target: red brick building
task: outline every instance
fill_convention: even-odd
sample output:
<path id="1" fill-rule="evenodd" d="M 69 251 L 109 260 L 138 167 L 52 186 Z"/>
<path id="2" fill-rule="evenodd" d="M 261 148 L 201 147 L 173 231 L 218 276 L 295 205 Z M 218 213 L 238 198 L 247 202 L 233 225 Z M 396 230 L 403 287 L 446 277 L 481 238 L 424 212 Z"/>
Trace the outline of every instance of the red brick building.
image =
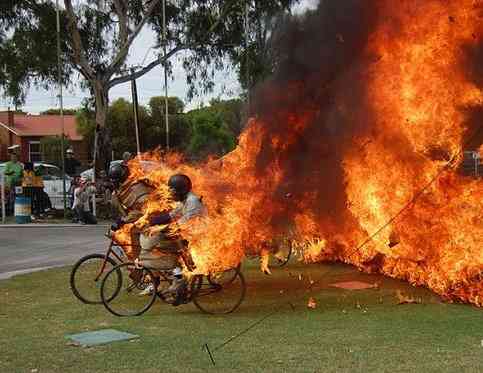
<path id="1" fill-rule="evenodd" d="M 45 161 L 40 144 L 41 139 L 45 137 L 61 136 L 62 132 L 62 124 L 60 115 L 32 115 L 18 114 L 11 111 L 0 112 L 0 161 L 8 161 L 8 156 L 7 147 L 14 145 L 20 145 L 20 162 L 33 161 Z M 81 135 L 77 131 L 77 126 L 75 116 L 71 115 L 64 115 L 64 132 L 69 141 L 77 159 L 86 164 L 89 157 L 89 150 Z"/>

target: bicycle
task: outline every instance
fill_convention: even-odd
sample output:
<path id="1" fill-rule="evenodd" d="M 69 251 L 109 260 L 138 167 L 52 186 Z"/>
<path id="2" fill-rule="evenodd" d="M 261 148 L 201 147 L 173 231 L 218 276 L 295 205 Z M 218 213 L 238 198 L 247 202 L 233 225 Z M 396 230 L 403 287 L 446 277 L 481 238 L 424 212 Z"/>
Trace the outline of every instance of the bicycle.
<path id="1" fill-rule="evenodd" d="M 116 242 L 107 232 L 105 236 L 111 240 L 107 250 L 105 254 L 90 254 L 83 257 L 77 261 L 74 265 L 70 275 L 70 284 L 73 294 L 81 301 L 86 304 L 103 304 L 100 295 L 100 288 L 103 275 L 119 264 L 125 262 L 125 255 L 122 246 Z M 117 252 L 114 248 L 119 247 L 120 252 Z"/>
<path id="2" fill-rule="evenodd" d="M 74 265 L 70 277 L 70 283 L 73 294 L 85 304 L 103 304 L 108 311 L 118 316 L 129 316 L 140 315 L 149 309 L 158 295 L 165 303 L 174 303 L 173 299 L 163 294 L 162 290 L 168 287 L 171 282 L 171 269 L 161 270 L 139 267 L 133 262 L 126 260 L 124 245 L 118 243 L 107 233 L 106 235 L 111 241 L 105 254 L 90 254 L 83 257 Z M 207 275 L 194 275 L 189 280 L 185 296 L 185 303 L 193 302 L 197 308 L 206 313 L 215 314 L 231 313 L 241 304 L 245 296 L 246 287 L 244 278 L 238 267 L 220 273 Z M 156 290 L 147 297 L 142 297 L 133 290 L 137 289 L 141 291 L 151 285 Z M 183 250 L 180 257 L 189 269 L 193 266 Z M 123 302 L 121 295 L 128 295 L 129 300 L 127 305 L 120 306 Z M 130 311 L 116 310 L 121 307 L 129 307 Z M 115 247 L 121 249 L 120 253 L 116 251 Z M 218 298 L 223 294 L 225 299 Z"/>
<path id="3" fill-rule="evenodd" d="M 193 303 L 200 311 L 210 314 L 227 314 L 236 310 L 243 301 L 246 291 L 246 285 L 243 275 L 237 268 L 229 269 L 221 273 L 206 275 L 194 275 L 190 277 L 185 285 L 177 289 L 175 293 L 165 291 L 171 283 L 171 269 L 152 269 L 133 262 L 125 262 L 111 269 L 102 280 L 100 295 L 105 308 L 111 313 L 117 316 L 139 316 L 149 310 L 157 298 L 166 303 L 174 305 L 182 297 L 182 304 Z M 148 296 L 141 296 L 138 292 L 148 288 L 152 289 Z M 121 281 L 119 282 L 119 273 L 121 273 Z"/>

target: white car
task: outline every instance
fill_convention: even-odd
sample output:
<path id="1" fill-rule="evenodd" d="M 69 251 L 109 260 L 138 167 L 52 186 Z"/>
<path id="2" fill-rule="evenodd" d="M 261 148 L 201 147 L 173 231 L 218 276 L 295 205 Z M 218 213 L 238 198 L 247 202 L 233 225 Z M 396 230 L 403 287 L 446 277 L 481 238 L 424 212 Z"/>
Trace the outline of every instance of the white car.
<path id="1" fill-rule="evenodd" d="M 53 208 L 59 209 L 63 209 L 63 187 L 62 172 L 60 168 L 54 165 L 46 163 L 38 162 L 40 163 L 34 162 L 34 168 L 41 166 L 43 166 L 41 174 L 43 180 L 44 186 L 44 190 L 50 198 Z M 65 185 L 66 192 L 68 192 L 71 184 L 72 179 L 69 175 L 65 175 Z M 3 174 L 5 167 L 5 162 L 0 165 L 0 173 Z M 66 203 L 69 205 L 69 202 Z"/>

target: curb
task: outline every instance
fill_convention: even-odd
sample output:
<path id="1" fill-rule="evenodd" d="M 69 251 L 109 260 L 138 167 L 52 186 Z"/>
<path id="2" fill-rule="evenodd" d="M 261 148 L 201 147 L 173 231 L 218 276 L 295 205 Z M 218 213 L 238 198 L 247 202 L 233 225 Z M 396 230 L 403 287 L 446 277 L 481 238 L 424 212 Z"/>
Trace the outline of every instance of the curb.
<path id="1" fill-rule="evenodd" d="M 50 269 L 64 267 L 69 265 L 65 265 L 59 264 L 60 265 L 56 265 L 41 267 L 35 267 L 31 268 L 23 269 L 7 272 L 0 273 L 0 281 L 10 279 L 16 276 L 33 273 L 36 272 Z"/>

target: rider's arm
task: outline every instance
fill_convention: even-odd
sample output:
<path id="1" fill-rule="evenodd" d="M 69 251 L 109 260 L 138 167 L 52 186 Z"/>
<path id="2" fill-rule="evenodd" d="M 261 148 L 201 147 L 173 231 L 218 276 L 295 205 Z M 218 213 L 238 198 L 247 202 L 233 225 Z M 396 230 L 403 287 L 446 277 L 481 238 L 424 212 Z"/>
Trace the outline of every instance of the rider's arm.
<path id="1" fill-rule="evenodd" d="M 149 218 L 150 225 L 162 225 L 171 223 L 174 220 L 169 212 L 163 212 L 152 216 Z"/>

